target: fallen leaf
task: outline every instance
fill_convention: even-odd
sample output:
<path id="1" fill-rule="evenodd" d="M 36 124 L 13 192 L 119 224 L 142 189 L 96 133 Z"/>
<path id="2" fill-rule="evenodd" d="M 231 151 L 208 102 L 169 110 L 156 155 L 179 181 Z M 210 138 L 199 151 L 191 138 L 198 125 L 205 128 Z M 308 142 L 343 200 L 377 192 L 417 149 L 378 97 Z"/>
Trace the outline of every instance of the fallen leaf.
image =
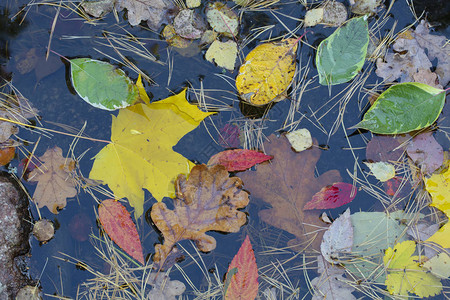
<path id="1" fill-rule="evenodd" d="M 219 2 L 214 2 L 208 4 L 206 11 L 206 16 L 208 21 L 210 25 L 213 30 L 219 33 L 225 34 L 227 36 L 233 37 L 237 35 L 238 31 L 239 22 L 238 21 L 238 17 L 236 13 L 223 3 Z"/>
<path id="2" fill-rule="evenodd" d="M 238 125 L 236 124 L 232 124 L 228 123 L 223 126 L 223 127 L 219 129 L 219 134 L 218 141 L 219 145 L 220 145 L 225 148 L 236 148 L 240 146 L 240 129 Z"/>
<path id="3" fill-rule="evenodd" d="M 79 242 L 84 242 L 88 240 L 89 236 L 92 231 L 93 225 L 91 219 L 86 213 L 82 212 L 74 215 L 70 220 L 68 224 L 68 226 L 69 232 L 73 239 Z"/>
<path id="4" fill-rule="evenodd" d="M 302 128 L 291 132 L 286 133 L 286 136 L 292 146 L 296 152 L 300 152 L 309 148 L 312 147 L 313 143 L 312 138 L 310 132 L 306 128 Z"/>
<path id="5" fill-rule="evenodd" d="M 16 125 L 10 122 L 6 121 L 0 121 L 0 144 L 5 143 L 13 134 L 17 134 L 19 130 Z M 4 119 L 10 119 L 10 116 L 8 112 L 3 110 L 0 110 L 0 117 Z"/>
<path id="6" fill-rule="evenodd" d="M 386 279 L 385 283 L 389 292 L 394 295 L 407 296 L 412 293 L 422 298 L 436 295 L 441 293 L 442 289 L 442 285 L 439 279 L 422 268 L 420 264 L 424 257 L 416 256 L 412 256 L 416 249 L 415 242 L 411 241 L 405 241 L 395 245 L 393 249 L 389 247 L 386 251 L 383 260 L 387 273 Z"/>
<path id="7" fill-rule="evenodd" d="M 152 220 L 164 237 L 164 244 L 156 244 L 153 259 L 156 265 L 166 268 L 165 261 L 177 242 L 186 239 L 194 240 L 199 250 L 205 252 L 212 251 L 216 246 L 216 239 L 206 234 L 207 231 L 238 232 L 241 226 L 245 224 L 247 219 L 245 213 L 238 210 L 248 205 L 248 193 L 242 190 L 242 181 L 236 177 L 230 177 L 224 166 L 219 165 L 211 167 L 204 165 L 198 165 L 193 167 L 187 180 L 184 174 L 179 175 L 175 182 L 176 197 L 173 201 L 174 210 L 168 209 L 165 203 L 161 202 L 156 203 L 152 206 L 151 213 Z"/>
<path id="8" fill-rule="evenodd" d="M 197 14 L 194 10 L 188 9 L 184 9 L 179 12 L 173 21 L 173 25 L 176 33 L 180 36 L 187 39 L 196 39 L 201 38 L 202 34 L 206 31 L 206 25 L 202 19 L 200 15 Z"/>
<path id="9" fill-rule="evenodd" d="M 324 12 L 323 21 L 326 25 L 331 26 L 339 26 L 344 23 L 347 19 L 347 15 L 348 15 L 346 6 L 342 3 L 335 1 L 327 1 L 323 7 L 324 8 Z"/>
<path id="10" fill-rule="evenodd" d="M 432 200 L 431 206 L 435 207 L 440 210 L 449 218 L 450 216 L 450 200 L 448 196 L 450 193 L 450 168 L 448 170 L 442 173 L 438 174 L 434 174 L 429 178 L 424 178 L 425 185 L 425 189 L 431 194 Z M 442 227 L 432 236 L 425 242 L 434 242 L 440 245 L 444 248 L 450 248 L 450 223 L 447 219 L 447 223 Z"/>
<path id="11" fill-rule="evenodd" d="M 356 14 L 363 15 L 368 14 L 372 14 L 376 13 L 377 9 L 377 7 L 384 1 L 380 0 L 350 0 L 351 8 L 351 12 Z"/>
<path id="12" fill-rule="evenodd" d="M 403 150 L 397 138 L 393 136 L 379 135 L 373 135 L 372 139 L 369 142 L 366 147 L 366 159 L 371 162 L 378 162 L 382 161 L 386 162 L 391 161 L 395 162 L 399 161 L 403 153 Z"/>
<path id="13" fill-rule="evenodd" d="M 425 255 L 425 256 L 430 258 L 436 255 L 439 249 L 436 245 L 422 242 L 426 241 L 430 237 L 437 232 L 439 228 L 439 224 L 433 224 L 429 222 L 423 221 L 419 221 L 421 222 L 416 222 L 408 227 L 406 233 L 413 238 L 416 242 L 421 243 L 421 250 Z"/>
<path id="14" fill-rule="evenodd" d="M 337 300 L 341 299 L 350 300 L 354 300 L 358 299 L 351 293 L 356 289 L 351 285 L 346 283 L 347 279 L 344 277 L 345 269 L 336 265 L 333 265 L 327 262 L 322 256 L 318 256 L 317 260 L 318 262 L 318 273 L 322 275 L 311 280 L 311 285 L 314 289 L 312 300 L 319 300 L 330 299 Z"/>
<path id="15" fill-rule="evenodd" d="M 247 171 L 239 175 L 245 183 L 245 188 L 250 191 L 253 197 L 260 199 L 270 204 L 272 208 L 263 210 L 259 212 L 261 220 L 273 226 L 287 231 L 297 237 L 290 241 L 288 245 L 295 245 L 301 243 L 307 244 L 313 240 L 312 248 L 319 249 L 323 231 L 318 230 L 326 225 L 319 220 L 319 211 L 304 211 L 302 207 L 323 187 L 342 180 L 337 170 L 328 171 L 316 178 L 315 173 L 315 166 L 322 152 L 316 147 L 298 153 L 292 150 L 289 142 L 286 137 L 282 136 L 278 138 L 272 134 L 264 144 L 265 151 L 272 154 L 275 158 L 269 163 L 258 165 L 255 171 Z"/>
<path id="16" fill-rule="evenodd" d="M 53 222 L 47 219 L 40 219 L 34 223 L 32 232 L 36 239 L 40 242 L 44 244 L 54 237 L 55 232 L 55 228 Z"/>
<path id="17" fill-rule="evenodd" d="M 10 162 L 14 157 L 15 155 L 15 147 L 4 147 L 0 148 L 0 166 L 3 166 Z"/>
<path id="18" fill-rule="evenodd" d="M 192 40 L 186 39 L 180 36 L 175 32 L 175 27 L 174 29 L 173 25 L 170 24 L 165 26 L 162 32 L 162 34 L 166 41 L 169 45 L 174 47 L 183 49 L 188 47 L 192 44 Z"/>
<path id="19" fill-rule="evenodd" d="M 343 253 L 347 253 L 351 252 L 353 244 L 353 230 L 352 223 L 350 217 L 350 210 L 349 208 L 333 222 L 325 232 L 322 240 L 320 249 L 322 254 L 326 261 L 330 263 L 336 263 L 340 262 L 340 257 Z"/>
<path id="20" fill-rule="evenodd" d="M 416 73 L 412 75 L 414 83 L 415 82 L 417 82 L 426 84 L 436 88 L 442 88 L 442 85 L 439 84 L 438 75 L 430 70 L 431 69 L 424 69 L 420 68 Z"/>
<path id="21" fill-rule="evenodd" d="M 318 8 L 307 10 L 307 11 L 304 18 L 304 26 L 307 27 L 312 27 L 323 22 L 324 10 L 323 6 Z"/>
<path id="22" fill-rule="evenodd" d="M 187 173 L 195 165 L 172 149 L 184 135 L 196 128 L 204 118 L 214 113 L 205 113 L 198 109 L 196 105 L 189 104 L 186 99 L 186 93 L 184 89 L 181 93 L 150 104 L 137 104 L 120 110 L 117 117 L 112 116 L 111 142 L 96 155 L 95 159 L 89 178 L 102 181 L 109 186 L 117 198 L 127 198 L 130 204 L 135 210 L 135 218 L 141 216 L 143 212 L 144 193 L 143 188 L 149 190 L 157 201 L 161 201 L 163 197 L 173 195 L 174 191 L 173 180 L 181 173 Z"/>
<path id="23" fill-rule="evenodd" d="M 239 299 L 244 300 L 254 300 L 257 296 L 259 284 L 258 281 L 258 270 L 254 253 L 248 235 L 247 235 L 238 252 L 234 257 L 228 268 L 227 279 L 230 275 L 231 277 L 230 283 L 225 294 L 225 300 L 235 300 Z M 232 272 L 235 274 L 229 274 L 232 269 L 237 269 L 237 272 Z"/>
<path id="24" fill-rule="evenodd" d="M 152 272 L 147 276 L 147 284 L 152 286 L 152 288 L 148 294 L 146 294 L 146 299 L 151 300 L 176 300 L 182 297 L 175 297 L 181 295 L 185 292 L 186 288 L 185 284 L 178 280 L 170 280 L 169 274 L 170 272 L 163 273 L 159 272 Z"/>
<path id="25" fill-rule="evenodd" d="M 142 21 L 146 21 L 149 27 L 154 30 L 158 30 L 161 24 L 168 21 L 168 17 L 171 13 L 171 9 L 172 11 L 175 7 L 171 1 L 161 0 L 118 0 L 118 6 L 120 10 L 127 9 L 128 22 L 133 26 L 139 25 Z"/>
<path id="26" fill-rule="evenodd" d="M 29 175 L 29 181 L 34 182 L 38 182 L 36 189 L 33 195 L 33 200 L 38 206 L 40 208 L 47 206 L 52 213 L 57 214 L 59 209 L 64 208 L 67 204 L 66 199 L 77 195 L 76 183 L 71 172 L 75 169 L 75 161 L 70 158 L 66 158 L 62 156 L 62 149 L 56 146 L 53 148 L 49 149 L 39 158 L 42 163 L 40 167 L 33 170 Z"/>
<path id="27" fill-rule="evenodd" d="M 434 139 L 432 132 L 423 132 L 414 137 L 406 149 L 408 156 L 413 160 L 415 164 L 419 166 L 424 174 L 431 174 L 440 167 L 443 163 L 444 158 L 443 149 L 441 145 Z"/>
<path id="28" fill-rule="evenodd" d="M 220 67 L 222 67 L 228 70 L 234 70 L 235 64 L 237 57 L 237 46 L 236 42 L 230 40 L 225 42 L 220 42 L 222 41 L 215 40 L 210 46 L 207 51 L 205 55 L 206 60 L 210 62 L 214 62 Z"/>
<path id="29" fill-rule="evenodd" d="M 444 253 L 440 253 L 433 257 L 429 260 L 424 263 L 423 267 L 437 277 L 442 279 L 446 279 L 450 277 L 450 258 L 448 254 L 443 252 Z"/>
<path id="30" fill-rule="evenodd" d="M 286 97 L 286 91 L 291 84 L 296 68 L 296 54 L 298 43 L 298 39 L 287 39 L 279 42 L 264 43 L 253 49 L 246 57 L 245 61 L 241 66 L 236 81 L 236 86 L 241 98 L 253 105 L 259 106 L 267 104 L 273 101 L 280 101 Z"/>
<path id="31" fill-rule="evenodd" d="M 129 213 L 121 203 L 112 199 L 108 199 L 101 202 L 98 208 L 99 219 L 103 228 L 110 238 L 122 249 L 128 254 L 142 264 L 145 264 L 142 247 L 136 227 L 131 218 Z"/>
<path id="32" fill-rule="evenodd" d="M 100 18 L 104 16 L 113 10 L 116 1 L 114 0 L 99 0 L 95 1 L 83 1 L 81 4 L 85 12 L 97 18 Z"/>
<path id="33" fill-rule="evenodd" d="M 379 181 L 384 182 L 391 179 L 395 177 L 395 166 L 389 163 L 385 162 L 378 162 L 374 163 L 364 162 L 369 168 L 372 173 Z"/>
<path id="34" fill-rule="evenodd" d="M 356 196 L 357 192 L 355 187 L 351 184 L 340 182 L 324 187 L 318 192 L 314 195 L 310 201 L 306 203 L 303 209 L 305 210 L 318 209 L 329 209 L 336 208 L 351 202 Z"/>
<path id="35" fill-rule="evenodd" d="M 273 157 L 260 152 L 255 150 L 239 149 L 232 150 L 226 150 L 216 154 L 212 156 L 208 162 L 208 166 L 219 165 L 224 165 L 228 172 L 243 171 L 250 168 L 255 165 L 269 160 L 273 158 Z"/>
<path id="36" fill-rule="evenodd" d="M 383 187 L 387 195 L 392 196 L 396 196 L 397 198 L 406 197 L 408 193 L 410 193 L 412 189 L 409 179 L 401 176 L 394 176 L 394 177 L 384 182 L 383 183 Z"/>

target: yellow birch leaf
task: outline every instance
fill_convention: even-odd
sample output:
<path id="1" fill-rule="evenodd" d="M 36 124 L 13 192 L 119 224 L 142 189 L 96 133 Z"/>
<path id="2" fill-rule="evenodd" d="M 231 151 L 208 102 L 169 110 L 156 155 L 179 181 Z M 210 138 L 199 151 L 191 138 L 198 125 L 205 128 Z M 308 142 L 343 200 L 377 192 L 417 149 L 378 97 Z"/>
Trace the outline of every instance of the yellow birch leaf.
<path id="1" fill-rule="evenodd" d="M 394 249 L 388 248 L 383 259 L 387 271 L 387 275 L 385 283 L 390 294 L 405 296 L 408 296 L 408 293 L 413 293 L 422 298 L 436 295 L 441 293 L 442 289 L 442 285 L 439 279 L 430 273 L 426 272 L 419 264 L 422 259 L 418 256 L 411 256 L 415 251 L 415 242 L 411 241 L 405 241 L 395 245 Z"/>
<path id="2" fill-rule="evenodd" d="M 279 101 L 285 98 L 287 89 L 288 89 L 293 79 L 296 67 L 296 52 L 298 45 L 298 39 L 291 38 L 277 42 L 265 43 L 258 46 L 247 55 L 245 62 L 239 69 L 239 73 L 236 79 L 236 86 L 241 98 L 253 105 L 258 106 L 264 105 L 274 101 Z"/>
<path id="3" fill-rule="evenodd" d="M 174 195 L 174 189 L 173 182 L 179 174 L 188 173 L 194 164 L 172 149 L 184 135 L 196 128 L 204 118 L 212 114 L 203 112 L 195 105 L 188 103 L 185 97 L 185 90 L 178 94 L 159 101 L 148 104 L 141 103 L 119 110 L 118 117 L 112 116 L 111 143 L 104 147 L 95 157 L 94 164 L 89 176 L 91 179 L 100 180 L 112 190 L 117 198 L 127 198 L 131 206 L 135 208 L 135 217 L 139 218 L 143 214 L 144 188 L 151 192 L 154 198 L 160 202 L 164 196 Z"/>
<path id="4" fill-rule="evenodd" d="M 424 178 L 426 190 L 431 194 L 432 198 L 432 202 L 430 205 L 442 211 L 448 218 L 450 214 L 450 168 L 446 171 L 438 174 L 434 174 L 429 178 Z M 436 233 L 426 240 L 426 242 L 434 242 L 440 245 L 444 248 L 450 248 L 450 224 L 448 221 L 444 226 L 439 229 Z"/>

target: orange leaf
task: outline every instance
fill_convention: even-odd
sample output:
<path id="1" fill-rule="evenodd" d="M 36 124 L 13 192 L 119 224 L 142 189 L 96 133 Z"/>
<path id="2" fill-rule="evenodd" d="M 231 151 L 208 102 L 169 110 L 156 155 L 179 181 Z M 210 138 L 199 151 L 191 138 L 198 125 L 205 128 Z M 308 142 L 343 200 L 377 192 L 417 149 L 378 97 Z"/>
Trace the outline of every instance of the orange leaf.
<path id="1" fill-rule="evenodd" d="M 7 147 L 5 148 L 1 148 L 0 151 L 0 166 L 6 165 L 8 163 L 14 158 L 15 152 L 15 147 Z"/>
<path id="2" fill-rule="evenodd" d="M 259 283 L 258 282 L 258 271 L 255 256 L 248 235 L 247 235 L 238 252 L 234 257 L 230 265 L 229 266 L 227 276 L 233 274 L 225 295 L 225 300 L 254 300 L 257 295 Z M 234 269 L 237 269 L 237 272 L 229 272 Z"/>
<path id="3" fill-rule="evenodd" d="M 132 220 L 129 213 L 122 204 L 112 199 L 106 199 L 100 204 L 98 209 L 99 219 L 105 231 L 114 242 L 127 253 L 142 264 L 145 264 L 144 260 L 142 247 L 140 241 L 135 225 Z"/>

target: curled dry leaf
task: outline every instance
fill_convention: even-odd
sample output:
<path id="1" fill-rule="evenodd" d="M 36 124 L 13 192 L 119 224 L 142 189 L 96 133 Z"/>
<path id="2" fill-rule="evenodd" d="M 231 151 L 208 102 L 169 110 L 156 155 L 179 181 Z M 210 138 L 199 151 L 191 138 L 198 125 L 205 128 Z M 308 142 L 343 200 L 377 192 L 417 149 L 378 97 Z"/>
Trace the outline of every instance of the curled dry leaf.
<path id="1" fill-rule="evenodd" d="M 313 239 L 312 248 L 319 249 L 323 231 L 317 230 L 325 225 L 319 218 L 319 211 L 304 211 L 302 207 L 323 187 L 342 180 L 338 170 L 328 171 L 317 177 L 315 175 L 315 166 L 322 152 L 316 147 L 297 153 L 291 149 L 291 145 L 285 136 L 277 137 L 272 134 L 264 144 L 265 151 L 272 154 L 275 158 L 269 163 L 258 165 L 255 171 L 247 171 L 239 175 L 243 180 L 247 189 L 256 197 L 272 205 L 272 208 L 260 211 L 258 216 L 264 221 L 275 227 L 283 229 L 296 236 L 296 239 L 289 241 L 290 246 L 300 243 L 308 244 Z"/>
<path id="2" fill-rule="evenodd" d="M 259 106 L 267 104 L 273 101 L 279 101 L 285 98 L 285 94 L 292 81 L 296 68 L 296 54 L 298 43 L 298 39 L 288 39 L 278 42 L 265 43 L 258 46 L 254 49 L 246 56 L 245 63 L 240 67 L 238 75 L 236 79 L 236 86 L 240 96 L 244 100 L 255 106 Z"/>
<path id="3" fill-rule="evenodd" d="M 224 165 L 228 172 L 239 171 L 243 171 L 259 163 L 269 160 L 273 158 L 273 156 L 267 155 L 258 151 L 254 150 L 240 149 L 236 149 L 230 150 L 223 151 L 212 156 L 208 162 L 208 165 Z"/>
<path id="4" fill-rule="evenodd" d="M 56 146 L 53 148 L 49 149 L 39 158 L 43 163 L 40 167 L 33 170 L 29 175 L 29 181 L 37 181 L 38 183 L 37 187 L 33 195 L 33 199 L 39 207 L 47 206 L 52 213 L 57 214 L 59 209 L 62 209 L 67 205 L 66 198 L 74 197 L 77 193 L 76 184 L 72 172 L 75 168 L 75 161 L 70 158 L 64 158 L 62 155 L 62 149 Z"/>
<path id="5" fill-rule="evenodd" d="M 165 203 L 161 202 L 153 205 L 151 211 L 151 218 L 164 237 L 164 243 L 155 245 L 154 262 L 161 267 L 165 265 L 165 261 L 177 242 L 186 239 L 194 240 L 199 250 L 205 252 L 215 249 L 217 240 L 206 234 L 207 231 L 236 232 L 246 223 L 246 214 L 237 209 L 244 208 L 249 202 L 248 193 L 242 190 L 242 180 L 236 177 L 230 177 L 224 166 L 218 165 L 211 167 L 204 165 L 198 165 L 193 167 L 187 180 L 185 175 L 179 175 L 175 182 L 176 197 L 173 201 L 174 206 L 173 210 L 168 209 Z"/>
<path id="6" fill-rule="evenodd" d="M 127 253 L 142 264 L 144 264 L 143 252 L 138 233 L 129 213 L 121 203 L 112 199 L 107 199 L 100 203 L 98 210 L 99 219 L 105 231 L 114 242 Z"/>

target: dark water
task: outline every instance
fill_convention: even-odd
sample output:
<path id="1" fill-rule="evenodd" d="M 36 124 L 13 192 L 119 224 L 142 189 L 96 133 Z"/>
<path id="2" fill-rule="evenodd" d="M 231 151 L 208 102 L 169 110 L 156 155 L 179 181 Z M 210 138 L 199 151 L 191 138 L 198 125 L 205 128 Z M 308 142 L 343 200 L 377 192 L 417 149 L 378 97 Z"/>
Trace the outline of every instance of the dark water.
<path id="1" fill-rule="evenodd" d="M 154 80 L 155 84 L 146 87 L 154 100 L 163 99 L 189 84 L 196 89 L 204 86 L 208 104 L 225 103 L 228 109 L 208 119 L 195 130 L 184 137 L 174 149 L 193 161 L 206 164 L 210 156 L 224 149 L 210 138 L 210 132 L 217 141 L 218 135 L 212 123 L 220 127 L 233 120 L 238 123 L 244 120 L 235 90 L 223 79 L 215 74 L 222 74 L 235 78 L 238 73 L 223 70 L 204 60 L 205 49 L 192 57 L 184 57 L 168 47 L 158 34 L 141 27 L 131 28 L 124 19 L 124 12 L 119 13 L 119 25 L 111 14 L 100 21 L 96 26 L 88 24 L 73 12 L 62 9 L 57 20 L 51 43 L 51 49 L 67 58 L 88 57 L 113 62 L 107 55 L 118 58 L 116 53 L 110 48 L 99 44 L 108 42 L 102 36 L 104 31 L 117 34 L 126 34 L 122 27 L 134 35 L 145 39 L 145 46 L 163 63 L 173 58 L 172 80 L 167 83 L 170 67 L 146 60 L 130 52 L 123 53 Z M 16 1 L 6 0 L 0 4 L 1 22 L 0 59 L 3 77 L 11 77 L 13 85 L 39 109 L 44 127 L 61 130 L 55 123 L 63 124 L 79 129 L 87 122 L 85 135 L 99 139 L 110 139 L 111 114 L 118 114 L 94 108 L 72 93 L 67 83 L 67 67 L 55 54 L 50 54 L 51 61 L 40 70 L 21 75 L 17 68 L 16 57 L 33 48 L 41 58 L 45 53 L 56 8 L 49 5 L 33 5 L 24 9 L 22 14 L 12 17 L 29 2 L 25 0 Z M 88 232 L 99 236 L 94 211 L 97 205 L 90 195 L 81 192 L 76 199 L 72 199 L 58 215 L 53 215 L 45 208 L 40 210 L 41 215 L 59 224 L 55 238 L 46 245 L 41 245 L 31 237 L 32 251 L 30 275 L 35 281 L 39 279 L 45 294 L 75 297 L 78 284 L 91 277 L 88 272 L 76 269 L 74 265 L 54 257 L 63 257 L 59 252 L 87 262 L 99 269 L 103 268 L 103 261 L 95 255 L 93 247 L 89 241 L 82 241 L 70 231 L 72 227 L 87 224 Z M 262 250 L 264 243 L 274 247 L 284 247 L 290 236 L 259 221 L 256 213 L 266 205 L 253 200 L 246 210 L 249 214 L 249 222 L 239 234 L 210 233 L 217 239 L 217 249 L 203 257 L 207 269 L 217 268 L 221 276 L 225 273 L 229 262 L 238 249 L 247 232 L 251 235 L 256 253 Z M 308 128 L 321 145 L 328 147 L 317 164 L 318 174 L 338 168 L 345 182 L 352 182 L 346 170 L 353 170 L 354 160 L 344 133 L 340 126 L 334 135 L 328 136 L 304 118 L 298 126 Z M 267 37 L 285 34 L 286 30 L 269 11 L 245 13 L 239 37 L 243 38 L 251 29 L 275 23 L 274 27 L 244 48 L 241 58 Z M 302 98 L 300 112 L 295 119 L 303 114 L 308 117 L 330 99 L 327 87 L 319 87 L 316 80 Z M 266 136 L 279 131 L 287 115 L 292 99 L 275 104 L 270 110 L 264 123 Z M 383 36 L 397 20 L 396 32 L 412 23 L 414 19 L 405 1 L 396 1 L 391 11 L 391 18 L 384 27 Z M 75 149 L 76 156 L 89 150 L 80 163 L 80 167 L 86 177 L 92 166 L 92 158 L 105 144 L 80 140 Z M 282 13 L 301 19 L 306 10 L 298 3 L 283 1 L 277 5 L 277 16 L 290 28 L 295 28 L 299 23 L 280 14 Z M 346 127 L 356 124 L 362 115 L 361 107 L 367 102 L 362 94 L 355 94 L 347 106 L 344 119 Z M 154 244 L 158 242 L 158 235 L 142 217 L 138 222 L 140 236 L 143 240 L 144 255 L 152 254 Z M 46 149 L 58 145 L 66 154 L 73 138 L 62 135 L 41 138 L 35 155 L 41 156 Z M 318 26 L 305 36 L 309 44 L 316 45 L 335 30 Z M 377 202 L 368 195 L 361 193 L 351 205 L 352 211 L 371 209 Z M 370 139 L 370 134 L 350 136 L 349 140 L 360 160 L 364 158 L 365 138 Z M 203 276 L 188 258 L 181 265 L 198 287 L 202 284 Z M 308 65 L 315 52 L 302 43 L 298 58 L 302 66 Z M 329 132 L 338 114 L 338 105 L 319 121 Z M 308 291 L 301 270 L 291 277 L 301 286 L 300 295 L 307 295 Z M 265 265 L 277 258 L 282 259 L 289 255 L 271 256 L 257 255 L 258 265 Z M 27 140 L 36 141 L 39 135 L 31 131 L 22 130 L 18 135 Z M 364 85 L 369 87 L 381 79 L 372 74 Z M 335 218 L 349 205 L 330 211 Z M 311 60 L 308 80 L 317 74 Z M 318 118 L 334 104 L 334 101 L 319 110 Z M 130 69 L 122 67 L 134 81 L 138 76 Z M 154 201 L 147 193 L 145 209 L 149 208 Z M 20 154 L 11 164 L 15 168 L 24 156 Z M 343 87 L 332 87 L 331 94 L 336 96 Z M 183 241 L 182 245 L 192 252 L 194 251 L 189 242 Z M 36 186 L 24 183 L 31 195 Z M 38 219 L 36 208 L 32 205 L 31 211 L 34 218 Z M 172 276 L 183 281 L 181 275 L 175 271 Z M 297 258 L 292 264 L 302 264 L 301 258 Z M 445 27 L 440 29 L 442 34 L 449 34 Z M 191 92 L 191 100 L 196 99 Z"/>

